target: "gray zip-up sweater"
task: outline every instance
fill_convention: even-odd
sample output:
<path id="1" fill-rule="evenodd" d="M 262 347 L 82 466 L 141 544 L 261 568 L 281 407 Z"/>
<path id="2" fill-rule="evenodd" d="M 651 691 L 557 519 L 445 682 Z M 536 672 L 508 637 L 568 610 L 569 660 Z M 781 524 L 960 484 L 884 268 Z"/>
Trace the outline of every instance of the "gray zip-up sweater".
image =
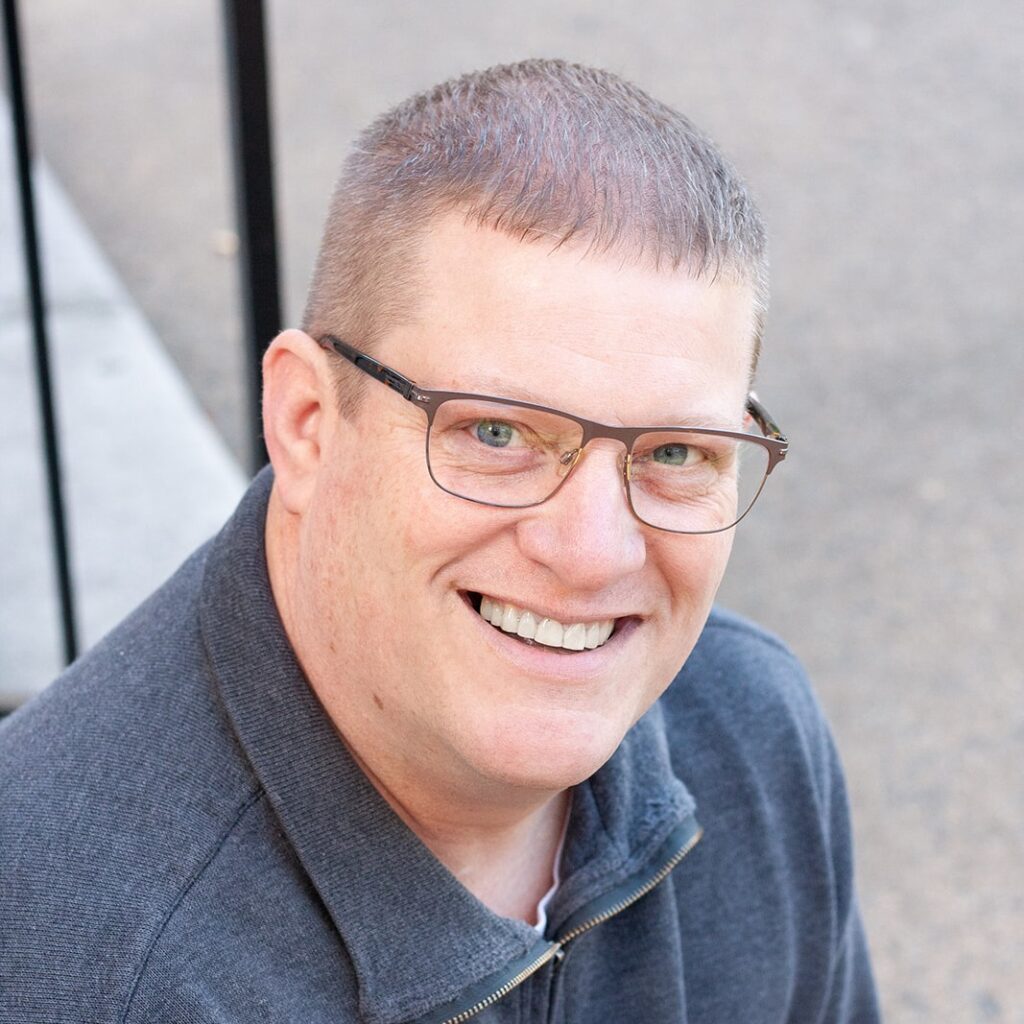
<path id="1" fill-rule="evenodd" d="M 461 886 L 389 809 L 348 755 L 301 673 L 278 618 L 266 575 L 263 528 L 271 475 L 263 473 L 220 535 L 190 559 L 167 584 L 39 698 L 0 725 L 0 1023 L 207 1024 L 447 1021 L 703 1024 L 871 1022 L 877 1019 L 873 984 L 853 891 L 848 814 L 841 772 L 825 723 L 797 663 L 779 642 L 733 616 L 715 612 L 691 658 L 660 702 L 635 726 L 611 760 L 576 791 L 546 935 L 492 913 Z"/>

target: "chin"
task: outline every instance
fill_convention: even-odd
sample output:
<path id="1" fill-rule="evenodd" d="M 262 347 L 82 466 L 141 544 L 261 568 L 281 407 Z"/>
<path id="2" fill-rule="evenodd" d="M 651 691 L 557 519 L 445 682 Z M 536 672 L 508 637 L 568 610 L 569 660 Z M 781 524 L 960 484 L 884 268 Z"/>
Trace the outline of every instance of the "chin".
<path id="1" fill-rule="evenodd" d="M 621 742 L 629 724 L 612 723 L 598 716 L 577 714 L 546 715 L 539 721 L 528 715 L 518 718 L 511 714 L 492 729 L 484 732 L 469 759 L 479 773 L 503 785 L 523 789 L 558 792 L 579 784 L 595 773 L 613 754 Z"/>

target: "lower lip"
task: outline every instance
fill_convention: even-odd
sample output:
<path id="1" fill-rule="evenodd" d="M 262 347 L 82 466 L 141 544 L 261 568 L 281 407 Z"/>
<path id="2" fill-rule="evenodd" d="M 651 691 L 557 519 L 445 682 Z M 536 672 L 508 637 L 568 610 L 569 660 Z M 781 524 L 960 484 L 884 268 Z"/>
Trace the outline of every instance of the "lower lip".
<path id="1" fill-rule="evenodd" d="M 627 619 L 619 623 L 614 633 L 601 647 L 575 653 L 538 644 L 528 644 L 498 629 L 482 618 L 465 596 L 462 603 L 478 625 L 487 642 L 504 658 L 511 661 L 523 672 L 569 682 L 577 682 L 604 675 L 612 663 L 617 660 L 625 644 L 641 623 L 635 619 Z"/>

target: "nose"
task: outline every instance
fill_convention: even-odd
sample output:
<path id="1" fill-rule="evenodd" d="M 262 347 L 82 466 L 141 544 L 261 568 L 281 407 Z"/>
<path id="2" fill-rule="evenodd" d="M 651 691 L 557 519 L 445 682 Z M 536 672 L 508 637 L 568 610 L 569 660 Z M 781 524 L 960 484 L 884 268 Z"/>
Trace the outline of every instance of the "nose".
<path id="1" fill-rule="evenodd" d="M 580 455 L 570 475 L 556 494 L 543 504 L 526 510 L 517 524 L 516 537 L 520 549 L 529 559 L 552 572 L 565 587 L 578 591 L 599 591 L 640 570 L 646 562 L 646 528 L 632 515 L 625 493 L 622 469 L 625 454 L 621 446 L 597 441 L 590 444 Z"/>

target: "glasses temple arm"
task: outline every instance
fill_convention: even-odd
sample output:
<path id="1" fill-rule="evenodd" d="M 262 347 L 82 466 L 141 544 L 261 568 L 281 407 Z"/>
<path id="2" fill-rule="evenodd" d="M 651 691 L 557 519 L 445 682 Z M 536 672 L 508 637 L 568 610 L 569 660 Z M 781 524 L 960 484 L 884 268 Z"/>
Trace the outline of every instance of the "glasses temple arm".
<path id="1" fill-rule="evenodd" d="M 399 393 L 408 401 L 417 401 L 419 393 L 415 383 L 391 368 L 354 348 L 333 335 L 326 335 L 317 340 L 321 346 L 332 350 L 350 362 L 363 372 L 377 379 Z"/>
<path id="2" fill-rule="evenodd" d="M 765 436 L 782 441 L 787 440 L 781 429 L 758 399 L 752 390 L 747 397 L 746 409 L 758 424 Z"/>

